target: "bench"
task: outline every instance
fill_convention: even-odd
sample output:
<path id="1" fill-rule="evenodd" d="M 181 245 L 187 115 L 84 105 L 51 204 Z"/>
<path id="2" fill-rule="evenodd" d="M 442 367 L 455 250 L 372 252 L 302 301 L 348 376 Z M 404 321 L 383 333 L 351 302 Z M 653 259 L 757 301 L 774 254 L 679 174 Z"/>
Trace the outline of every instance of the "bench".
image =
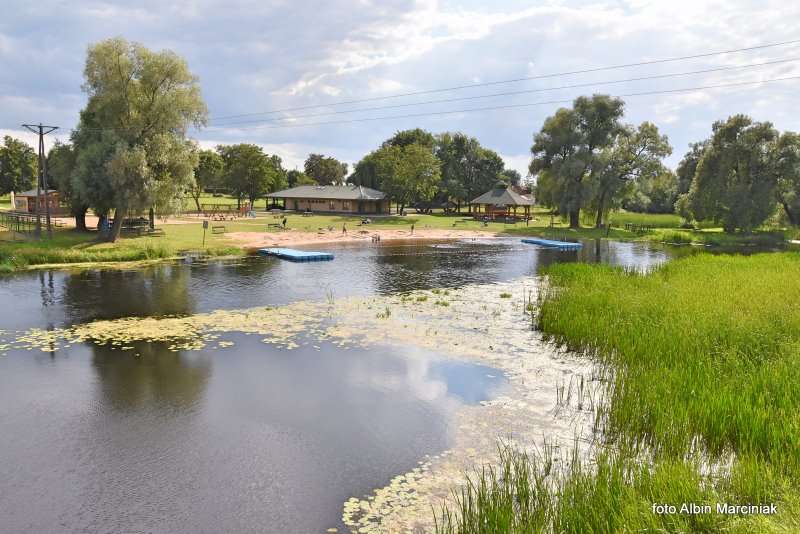
<path id="1" fill-rule="evenodd" d="M 212 225 L 211 230 L 212 228 L 212 234 L 216 234 L 225 233 L 227 228 L 223 225 Z"/>
<path id="2" fill-rule="evenodd" d="M 313 212 L 307 211 L 305 212 L 303 212 L 302 215 L 304 217 L 308 217 L 313 216 Z"/>
<path id="3" fill-rule="evenodd" d="M 269 230 L 271 228 L 275 228 L 280 229 L 282 228 L 282 224 L 278 223 L 271 223 L 267 224 L 267 230 Z"/>

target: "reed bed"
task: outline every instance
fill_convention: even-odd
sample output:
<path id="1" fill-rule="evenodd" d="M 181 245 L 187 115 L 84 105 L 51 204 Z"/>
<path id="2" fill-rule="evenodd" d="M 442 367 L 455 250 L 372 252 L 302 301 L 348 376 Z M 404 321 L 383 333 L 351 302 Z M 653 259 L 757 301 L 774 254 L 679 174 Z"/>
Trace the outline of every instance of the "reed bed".
<path id="1" fill-rule="evenodd" d="M 536 315 L 536 326 L 552 339 L 597 360 L 607 368 L 603 400 L 595 406 L 599 443 L 592 464 L 575 458 L 557 473 L 549 473 L 542 459 L 507 451 L 501 454 L 499 468 L 474 473 L 452 507 L 441 510 L 436 526 L 440 533 L 654 531 L 659 532 L 800 531 L 800 254 L 788 252 L 747 256 L 699 254 L 676 260 L 646 275 L 601 265 L 557 264 L 548 268 L 549 288 Z M 741 504 L 777 503 L 777 515 L 661 514 L 653 512 L 653 503 L 713 505 L 718 502 Z"/>

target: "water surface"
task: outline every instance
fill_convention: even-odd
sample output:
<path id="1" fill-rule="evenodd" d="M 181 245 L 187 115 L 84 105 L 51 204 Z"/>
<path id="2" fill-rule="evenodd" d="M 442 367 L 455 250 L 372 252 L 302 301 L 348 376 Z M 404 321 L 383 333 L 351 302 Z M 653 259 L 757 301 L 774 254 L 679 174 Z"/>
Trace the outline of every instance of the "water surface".
<path id="1" fill-rule="evenodd" d="M 161 343 L 136 343 L 126 352 L 92 344 L 80 344 L 50 352 L 13 350 L 0 357 L 0 520 L 3 532 L 316 532 L 340 525 L 342 503 L 350 497 L 364 495 L 414 467 L 427 454 L 435 454 L 449 447 L 455 410 L 496 396 L 507 383 L 501 372 L 485 366 L 457 362 L 406 345 L 347 349 L 311 338 L 294 351 L 262 343 L 258 337 L 235 333 L 224 336 L 235 344 L 226 349 L 172 352 Z M 101 319 L 186 314 L 361 295 L 383 294 L 509 280 L 528 275 L 553 262 L 605 262 L 644 270 L 667 260 L 667 252 L 636 243 L 589 242 L 579 251 L 548 250 L 521 244 L 516 238 L 442 243 L 336 247 L 334 262 L 296 263 L 258 257 L 229 261 L 167 263 L 131 270 L 103 269 L 23 272 L 0 278 L 0 296 L 5 304 L 0 329 L 10 332 L 36 327 L 50 329 Z"/>
<path id="2" fill-rule="evenodd" d="M 488 239 L 434 244 L 359 245 L 318 247 L 335 252 L 336 258 L 331 262 L 294 263 L 274 258 L 252 257 L 233 261 L 187 262 L 160 264 L 131 270 L 95 269 L 76 271 L 42 271 L 18 273 L 0 278 L 0 296 L 14 311 L 0 316 L 0 329 L 16 329 L 37 326 L 45 328 L 119 317 L 199 313 L 220 309 L 234 309 L 283 304 L 299 300 L 319 300 L 354 295 L 386 294 L 439 287 L 457 287 L 471 283 L 499 282 L 536 274 L 540 268 L 555 262 L 601 262 L 633 268 L 646 269 L 666 261 L 671 253 L 642 243 L 602 241 L 586 241 L 583 248 L 573 251 L 547 249 L 520 243 L 519 239 Z"/>

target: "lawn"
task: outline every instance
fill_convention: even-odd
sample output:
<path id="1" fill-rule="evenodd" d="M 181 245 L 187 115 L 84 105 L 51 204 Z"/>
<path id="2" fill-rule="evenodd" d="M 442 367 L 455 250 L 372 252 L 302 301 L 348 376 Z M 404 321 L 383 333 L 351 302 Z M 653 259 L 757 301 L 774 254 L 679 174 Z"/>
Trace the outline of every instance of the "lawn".
<path id="1" fill-rule="evenodd" d="M 0 243 L 0 271 L 12 271 L 39 265 L 112 262 L 129 262 L 175 258 L 180 251 L 194 250 L 210 255 L 241 254 L 240 250 L 229 245 L 221 237 L 207 233 L 205 247 L 202 246 L 202 227 L 199 222 L 195 225 L 163 225 L 164 235 L 156 237 L 124 237 L 113 243 L 98 242 L 94 232 L 84 233 L 58 228 L 54 233 L 53 239 L 44 239 L 37 241 L 30 239 L 11 241 L 7 232 L 0 234 L 4 238 Z"/>
<path id="2" fill-rule="evenodd" d="M 799 531 L 800 522 L 800 328 L 800 253 L 789 252 L 743 256 L 699 254 L 673 261 L 646 276 L 602 265 L 556 264 L 546 270 L 552 289 L 542 300 L 537 325 L 550 338 L 599 361 L 607 370 L 601 382 L 605 397 L 596 413 L 596 428 L 605 437 L 595 466 L 573 462 L 558 476 L 547 474 L 548 455 L 531 458 L 505 453 L 506 476 L 473 475 L 475 486 L 462 499 L 462 518 L 446 521 L 440 532 L 490 532 L 484 519 L 492 517 L 493 525 L 513 524 L 516 511 L 522 510 L 532 523 L 505 530 L 518 533 L 541 529 L 562 532 L 620 531 Z M 753 504 L 776 503 L 780 512 L 774 516 L 719 515 L 661 515 L 652 513 L 652 503 L 679 505 L 684 502 Z"/>

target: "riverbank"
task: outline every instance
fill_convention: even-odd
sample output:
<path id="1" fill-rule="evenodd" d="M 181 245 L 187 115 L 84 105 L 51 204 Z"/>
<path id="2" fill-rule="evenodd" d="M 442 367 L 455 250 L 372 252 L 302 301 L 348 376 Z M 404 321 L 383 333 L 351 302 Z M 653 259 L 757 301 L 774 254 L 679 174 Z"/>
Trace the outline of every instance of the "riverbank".
<path id="1" fill-rule="evenodd" d="M 556 476 L 547 472 L 548 456 L 531 458 L 514 455 L 504 463 L 513 475 L 491 479 L 488 487 L 465 496 L 466 507 L 453 506 L 450 520 L 441 525 L 440 532 L 485 532 L 476 521 L 489 517 L 500 522 L 513 518 L 514 512 L 502 506 L 520 488 L 537 488 L 546 481 L 548 490 L 524 498 L 539 528 L 558 531 L 795 531 L 800 525 L 800 457 L 796 449 L 800 439 L 800 386 L 796 372 L 800 359 L 800 253 L 778 253 L 745 257 L 699 255 L 676 260 L 645 276 L 603 266 L 557 264 L 547 269 L 552 290 L 544 295 L 537 320 L 539 327 L 553 340 L 578 351 L 605 368 L 603 401 L 596 406 L 595 427 L 604 444 L 595 452 L 596 464 L 572 463 Z M 717 503 L 776 505 L 775 515 L 658 513 L 653 504 L 680 507 L 684 503 L 715 508 Z M 517 472 L 528 476 L 525 485 L 513 487 Z"/>
<path id="2" fill-rule="evenodd" d="M 282 232 L 235 232 L 225 235 L 233 245 L 249 250 L 265 247 L 286 247 L 338 243 L 360 243 L 371 242 L 377 238 L 380 242 L 403 241 L 412 241 L 491 238 L 499 237 L 498 232 L 474 230 L 418 229 L 387 229 L 375 228 L 368 230 L 349 230 L 346 234 L 339 229 L 316 232 L 293 231 L 289 230 Z"/>
<path id="3" fill-rule="evenodd" d="M 368 224 L 362 226 L 360 217 L 317 214 L 308 217 L 298 213 L 286 214 L 286 229 L 282 225 L 284 216 L 259 213 L 257 217 L 222 221 L 208 221 L 210 227 L 204 231 L 202 218 L 191 216 L 175 217 L 156 225 L 164 233 L 159 236 L 122 236 L 114 243 L 97 242 L 97 232 L 78 232 L 66 226 L 56 229 L 52 239 L 35 240 L 29 235 L 0 232 L 0 273 L 35 268 L 162 260 L 168 261 L 188 252 L 194 255 L 215 256 L 244 255 L 262 247 L 324 246 L 334 243 L 369 243 L 378 236 L 381 241 L 471 239 L 536 236 L 571 241 L 582 239 L 611 239 L 623 241 L 637 240 L 671 244 L 716 247 L 748 247 L 779 248 L 785 246 L 787 237 L 797 237 L 796 233 L 779 231 L 763 231 L 750 234 L 726 234 L 715 228 L 692 230 L 680 229 L 678 216 L 617 213 L 614 225 L 626 223 L 650 226 L 647 232 L 634 232 L 633 227 L 589 228 L 570 229 L 563 223 L 537 213 L 537 217 L 527 223 L 481 222 L 465 216 L 437 214 L 377 217 Z"/>

